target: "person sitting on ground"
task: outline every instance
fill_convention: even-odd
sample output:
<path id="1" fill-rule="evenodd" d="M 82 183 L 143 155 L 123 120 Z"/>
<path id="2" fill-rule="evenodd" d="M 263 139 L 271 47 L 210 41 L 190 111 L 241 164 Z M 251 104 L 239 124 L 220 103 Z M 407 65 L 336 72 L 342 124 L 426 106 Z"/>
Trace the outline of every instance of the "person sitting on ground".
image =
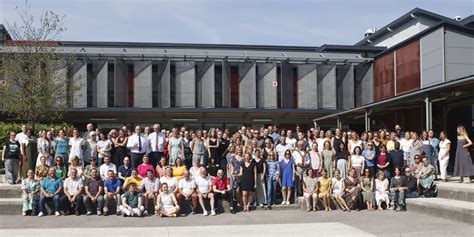
<path id="1" fill-rule="evenodd" d="M 395 176 L 391 178 L 390 187 L 390 194 L 392 206 L 392 209 L 398 212 L 399 211 L 405 211 L 405 196 L 406 182 L 405 178 L 401 175 L 401 168 L 397 167 L 395 169 Z"/>
<path id="2" fill-rule="evenodd" d="M 126 178 L 123 184 L 123 190 L 127 192 L 130 185 L 130 184 L 134 183 L 136 187 L 139 187 L 141 184 L 143 180 L 143 178 L 138 175 L 138 171 L 135 169 L 133 169 L 130 177 Z"/>
<path id="3" fill-rule="evenodd" d="M 152 200 L 154 205 L 156 203 L 156 199 L 158 195 L 160 186 L 159 179 L 155 177 L 153 173 L 153 169 L 151 169 L 147 171 L 147 177 L 144 178 L 141 183 L 140 187 L 138 188 L 143 194 L 144 204 L 145 210 L 143 214 L 148 216 L 148 211 L 149 201 Z"/>
<path id="4" fill-rule="evenodd" d="M 418 197 L 417 183 L 417 179 L 413 174 L 411 168 L 407 167 L 406 166 L 405 170 L 406 189 L 405 190 L 405 198 L 414 198 Z"/>
<path id="5" fill-rule="evenodd" d="M 121 212 L 123 217 L 132 216 L 141 216 L 144 210 L 144 208 L 142 205 L 142 197 L 138 191 L 137 192 L 137 187 L 135 183 L 131 183 L 128 188 L 130 189 L 122 195 L 122 205 L 118 206 Z"/>
<path id="6" fill-rule="evenodd" d="M 217 177 L 214 177 L 212 181 L 212 190 L 214 194 L 216 200 L 218 204 L 218 206 L 222 206 L 222 200 L 229 200 L 230 206 L 230 213 L 235 214 L 235 213 L 233 205 L 233 199 L 230 194 L 231 189 L 230 184 L 230 179 L 224 176 L 224 173 L 222 169 L 217 170 Z"/>
<path id="7" fill-rule="evenodd" d="M 176 217 L 180 210 L 180 207 L 176 198 L 174 194 L 174 192 L 168 190 L 168 184 L 166 183 L 162 183 L 161 186 L 161 191 L 157 198 L 157 200 L 155 208 L 155 213 L 161 217 L 165 216 L 170 217 Z"/>
<path id="8" fill-rule="evenodd" d="M 375 198 L 378 209 L 379 210 L 383 210 L 382 205 L 383 201 L 387 206 L 389 203 L 389 198 L 388 194 L 389 182 L 385 177 L 385 173 L 383 171 L 379 171 L 377 178 L 378 177 L 375 181 Z"/>
<path id="9" fill-rule="evenodd" d="M 182 206 L 184 201 L 186 200 L 190 200 L 191 202 L 191 207 L 192 209 L 191 214 L 195 214 L 196 213 L 196 209 L 198 202 L 198 197 L 195 191 L 196 185 L 194 179 L 190 179 L 190 173 L 187 169 L 184 174 L 184 178 L 180 179 L 178 185 L 177 199 L 180 205 Z"/>
<path id="10" fill-rule="evenodd" d="M 40 184 L 37 180 L 34 179 L 34 174 L 33 170 L 29 169 L 27 173 L 27 176 L 24 180 L 23 178 L 21 186 L 22 192 L 22 196 L 23 204 L 22 215 L 25 216 L 30 213 L 34 216 L 35 212 L 36 204 L 39 198 Z"/>
<path id="11" fill-rule="evenodd" d="M 168 185 L 168 189 L 170 192 L 174 192 L 176 195 L 178 192 L 178 182 L 176 178 L 174 177 L 173 176 L 172 172 L 172 168 L 169 166 L 165 168 L 165 174 L 160 179 L 160 183 L 167 183 Z"/>
<path id="12" fill-rule="evenodd" d="M 322 168 L 320 172 L 321 176 L 318 179 L 318 184 L 319 190 L 318 197 L 323 200 L 323 205 L 326 211 L 331 211 L 330 203 L 331 185 L 331 180 L 328 176 L 328 172 L 326 168 Z"/>
<path id="13" fill-rule="evenodd" d="M 211 180 L 209 176 L 207 176 L 207 172 L 205 167 L 201 167 L 200 173 L 201 175 L 195 178 L 195 182 L 197 187 L 196 191 L 197 191 L 199 202 L 203 210 L 203 215 L 206 216 L 208 215 L 208 211 L 206 209 L 204 201 L 205 199 L 209 199 L 210 201 L 211 211 L 211 215 L 216 215 L 214 205 L 215 202 L 214 195 L 212 192 L 212 185 Z"/>
<path id="14" fill-rule="evenodd" d="M 422 164 L 418 169 L 417 175 L 419 192 L 422 197 L 431 197 L 435 194 L 433 190 L 432 191 L 432 187 L 434 183 L 434 168 L 429 162 L 429 157 L 425 155 L 422 160 Z"/>
<path id="15" fill-rule="evenodd" d="M 332 193 L 332 197 L 340 207 L 343 211 L 348 211 L 350 212 L 351 210 L 347 205 L 343 197 L 345 192 L 345 180 L 341 177 L 341 173 L 339 169 L 335 169 L 334 172 L 334 178 L 332 178 Z"/>
<path id="16" fill-rule="evenodd" d="M 312 169 L 307 169 L 306 172 L 306 176 L 303 180 L 303 196 L 305 200 L 307 208 L 307 211 L 310 212 L 311 210 L 316 211 L 317 211 L 318 207 L 317 208 L 318 196 L 318 192 L 317 194 L 318 186 L 318 182 L 317 178 L 314 177 L 314 170 Z"/>
<path id="17" fill-rule="evenodd" d="M 84 191 L 85 191 L 83 199 L 87 211 L 86 215 L 91 215 L 93 211 L 92 210 L 93 205 L 97 206 L 96 207 L 98 217 L 102 215 L 102 210 L 104 205 L 103 190 L 104 181 L 98 176 L 98 172 L 96 168 L 92 168 L 90 172 L 90 178 L 87 178 L 84 182 Z"/>
<path id="18" fill-rule="evenodd" d="M 83 183 L 81 178 L 77 176 L 77 171 L 74 167 L 70 172 L 71 176 L 67 178 L 64 182 L 64 195 L 62 198 L 61 202 L 66 204 L 67 209 L 66 210 L 66 215 L 70 215 L 72 212 L 73 208 L 75 213 L 78 217 L 81 213 L 80 210 L 81 205 L 83 202 L 83 198 L 82 194 L 83 190 Z"/>
<path id="19" fill-rule="evenodd" d="M 110 161 L 110 157 L 106 156 L 104 158 L 104 162 L 100 167 L 100 174 L 102 179 L 105 180 L 107 178 L 107 174 L 109 170 L 111 170 L 115 173 L 113 174 L 117 174 L 117 170 L 115 164 L 111 163 Z"/>
<path id="20" fill-rule="evenodd" d="M 54 209 L 53 210 L 56 216 L 60 216 L 61 215 L 59 211 L 60 207 L 60 202 L 62 195 L 63 186 L 63 182 L 60 178 L 56 177 L 55 168 L 51 167 L 48 172 L 48 176 L 41 183 L 41 194 L 39 204 L 39 212 L 38 216 L 40 217 L 44 216 L 45 205 L 47 201 L 52 200 L 54 205 Z"/>
<path id="21" fill-rule="evenodd" d="M 121 182 L 120 180 L 116 178 L 115 173 L 111 170 L 109 170 L 107 174 L 108 174 L 108 178 L 104 182 L 104 205 L 103 212 L 104 210 L 104 215 L 108 215 L 109 213 L 108 211 L 110 202 L 115 200 L 117 207 L 116 205 L 116 210 L 117 214 L 120 214 L 120 210 L 119 208 L 121 200 L 120 194 L 121 188 Z"/>
<path id="22" fill-rule="evenodd" d="M 142 178 L 148 177 L 147 176 L 148 169 L 149 170 L 151 170 L 153 175 L 154 176 L 156 177 L 155 169 L 152 164 L 149 163 L 149 159 L 148 155 L 145 154 L 142 159 L 143 164 L 138 165 L 137 169 L 138 175 Z"/>

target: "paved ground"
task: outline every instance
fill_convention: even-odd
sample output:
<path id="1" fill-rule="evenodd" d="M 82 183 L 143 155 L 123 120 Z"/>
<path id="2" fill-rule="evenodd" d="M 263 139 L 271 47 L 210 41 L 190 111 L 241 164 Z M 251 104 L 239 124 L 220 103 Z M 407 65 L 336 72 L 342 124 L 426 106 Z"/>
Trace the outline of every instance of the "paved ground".
<path id="1" fill-rule="evenodd" d="M 49 216 L 42 217 L 0 216 L 0 236 L 22 236 L 33 233 L 43 233 L 49 236 L 64 236 L 64 234 L 78 233 L 77 236 L 106 235 L 124 236 L 132 232 L 134 237 L 142 235 L 150 236 L 154 235 L 169 236 L 189 235 L 189 233 L 197 233 L 192 236 L 205 236 L 207 230 L 214 230 L 212 236 L 231 236 L 235 235 L 246 236 L 273 236 L 278 235 L 285 236 L 317 236 L 310 233 L 320 233 L 324 236 L 333 234 L 338 235 L 352 236 L 356 235 L 399 236 L 474 236 L 474 226 L 408 211 L 403 213 L 398 213 L 391 211 L 376 211 L 370 212 L 364 211 L 347 213 L 339 211 L 308 213 L 296 210 L 260 210 L 248 213 L 226 214 L 205 217 L 201 215 L 173 218 L 146 217 L 142 218 L 125 218 L 118 216 L 99 217 L 95 216 L 63 216 L 59 217 Z M 71 223 L 78 223 L 87 228 L 77 229 L 71 229 Z M 144 233 L 143 229 L 138 227 L 154 227 Z M 61 228 L 58 230 L 45 230 L 45 228 Z M 133 228 L 139 228 L 135 232 Z"/>

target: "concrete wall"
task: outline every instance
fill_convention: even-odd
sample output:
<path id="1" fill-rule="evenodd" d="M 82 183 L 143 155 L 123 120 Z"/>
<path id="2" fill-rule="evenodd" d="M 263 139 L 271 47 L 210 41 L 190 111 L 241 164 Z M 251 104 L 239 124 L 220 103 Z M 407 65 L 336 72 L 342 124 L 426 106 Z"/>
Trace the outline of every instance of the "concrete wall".
<path id="1" fill-rule="evenodd" d="M 354 83 L 354 65 L 336 65 L 337 88 L 337 108 L 345 110 L 349 109 L 354 108 L 355 104 Z"/>
<path id="2" fill-rule="evenodd" d="M 141 108 L 150 108 L 153 106 L 152 85 L 152 61 L 137 61 L 133 63 L 134 68 L 133 73 L 134 71 L 134 88 L 133 86 L 134 92 L 134 107 Z"/>
<path id="3" fill-rule="evenodd" d="M 365 65 L 358 65 L 354 66 L 355 92 L 355 106 L 357 107 L 371 103 L 374 101 L 374 85 L 373 68 L 373 64 L 367 64 Z"/>
<path id="4" fill-rule="evenodd" d="M 96 106 L 99 107 L 107 107 L 108 97 L 108 62 L 106 61 L 95 61 L 92 66 L 95 73 L 96 81 L 96 93 L 95 98 Z"/>
<path id="5" fill-rule="evenodd" d="M 215 106 L 215 66 L 214 62 L 196 62 L 196 68 L 197 102 L 197 107 L 204 108 L 214 108 Z"/>
<path id="6" fill-rule="evenodd" d="M 114 70 L 114 106 L 117 107 L 127 107 L 128 105 L 128 63 L 122 60 L 115 60 L 114 65 L 115 65 Z"/>
<path id="7" fill-rule="evenodd" d="M 170 89 L 171 91 L 170 72 L 170 63 L 167 59 L 166 61 L 160 61 L 156 62 L 157 68 L 156 77 L 157 85 L 157 93 L 158 93 L 157 97 L 158 103 L 157 102 L 158 107 L 163 108 L 168 108 L 171 106 Z"/>
<path id="8" fill-rule="evenodd" d="M 446 71 L 446 81 L 454 80 L 471 75 L 474 75 L 474 38 L 464 33 L 459 32 L 447 29 L 445 35 L 445 39 L 446 45 L 445 44 Z"/>
<path id="9" fill-rule="evenodd" d="M 72 78 L 73 84 L 77 89 L 74 91 L 72 104 L 74 108 L 78 108 L 87 107 L 87 65 L 86 61 L 78 60 L 72 68 Z"/>
<path id="10" fill-rule="evenodd" d="M 49 64 L 49 67 L 54 71 L 53 74 L 53 78 L 54 82 L 59 84 L 60 83 L 64 85 L 61 90 L 56 91 L 54 95 L 56 99 L 55 100 L 56 104 L 60 107 L 64 107 L 67 106 L 67 93 L 66 82 L 68 74 L 68 70 L 67 67 L 66 62 L 62 61 L 54 61 L 53 63 Z"/>
<path id="11" fill-rule="evenodd" d="M 441 83 L 445 81 L 444 74 L 444 28 L 442 27 L 437 30 L 425 36 L 420 39 L 420 53 L 421 75 L 421 88 L 427 87 Z"/>
<path id="12" fill-rule="evenodd" d="M 226 108 L 230 108 L 231 106 L 231 66 L 229 62 L 223 61 L 222 64 L 222 107 Z"/>
<path id="13" fill-rule="evenodd" d="M 318 109 L 318 97 L 317 72 L 317 68 L 316 64 L 303 64 L 297 66 L 297 71 L 298 79 L 297 83 L 298 91 L 298 102 L 297 107 L 304 109 Z"/>
<path id="14" fill-rule="evenodd" d="M 293 97 L 294 84 L 293 79 L 294 81 L 294 65 L 286 63 L 282 63 L 281 66 L 281 79 L 279 83 L 280 84 L 281 96 L 281 108 L 293 108 L 294 106 L 294 95 Z"/>
<path id="15" fill-rule="evenodd" d="M 176 107 L 181 108 L 196 108 L 196 96 L 195 91 L 196 84 L 195 61 L 181 61 L 179 62 L 175 62 L 176 71 L 175 78 L 176 88 L 175 93 L 176 91 L 175 97 Z"/>
<path id="16" fill-rule="evenodd" d="M 277 82 L 277 68 L 276 63 L 263 63 L 261 64 L 257 64 L 257 106 L 260 108 L 264 108 L 273 109 L 277 108 L 277 87 L 273 86 L 273 82 Z"/>
<path id="17" fill-rule="evenodd" d="M 336 97 L 337 93 L 336 88 L 336 69 L 335 65 L 327 64 L 329 65 L 318 65 L 317 70 L 317 77 L 318 85 L 317 83 L 318 101 L 318 108 L 336 109 Z"/>
<path id="18" fill-rule="evenodd" d="M 239 74 L 239 108 L 256 108 L 257 105 L 256 100 L 257 91 L 256 88 L 256 62 L 249 62 L 247 63 L 243 63 L 239 64 L 238 70 Z"/>

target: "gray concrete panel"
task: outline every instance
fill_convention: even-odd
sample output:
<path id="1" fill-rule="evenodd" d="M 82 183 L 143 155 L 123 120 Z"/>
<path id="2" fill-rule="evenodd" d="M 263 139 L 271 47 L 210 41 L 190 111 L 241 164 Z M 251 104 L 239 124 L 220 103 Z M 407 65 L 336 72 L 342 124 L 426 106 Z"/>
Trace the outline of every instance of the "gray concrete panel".
<path id="1" fill-rule="evenodd" d="M 256 108 L 256 62 L 249 62 L 247 63 L 240 63 L 238 68 L 239 76 L 239 108 Z"/>
<path id="2" fill-rule="evenodd" d="M 443 65 L 444 57 L 443 53 L 444 49 L 444 28 L 442 27 L 437 30 L 425 36 L 420 39 L 420 47 L 421 81 L 421 88 L 424 88 L 441 83 L 445 81 L 444 76 L 444 63 Z"/>
<path id="3" fill-rule="evenodd" d="M 85 61 L 79 60 L 78 59 L 72 69 L 72 77 L 73 83 L 76 88 L 76 89 L 73 94 L 73 99 L 72 103 L 74 108 L 78 108 L 87 107 L 87 64 Z"/>
<path id="4" fill-rule="evenodd" d="M 128 63 L 122 60 L 115 60 L 114 75 L 114 106 L 117 107 L 127 107 L 128 105 Z"/>
<path id="5" fill-rule="evenodd" d="M 451 30 L 446 30 L 445 37 L 446 47 L 445 51 L 446 65 L 446 81 L 450 81 L 471 75 L 474 75 L 474 36 Z"/>
<path id="6" fill-rule="evenodd" d="M 107 107 L 108 97 L 108 62 L 106 61 L 94 61 L 92 67 L 93 67 L 93 71 L 97 73 L 95 74 L 96 80 L 96 85 L 95 106 L 100 107 Z"/>
<path id="7" fill-rule="evenodd" d="M 279 85 L 281 92 L 281 108 L 294 108 L 294 99 L 293 95 L 294 85 L 293 79 L 294 81 L 294 65 L 286 63 L 282 63 L 281 66 L 281 79 L 279 83 L 281 85 Z"/>
<path id="8" fill-rule="evenodd" d="M 354 67 L 351 65 L 342 65 L 336 66 L 337 88 L 337 108 L 344 110 L 354 108 L 355 103 L 354 86 Z"/>
<path id="9" fill-rule="evenodd" d="M 134 67 L 134 107 L 143 108 L 150 108 L 153 106 L 152 87 L 152 61 L 135 61 L 133 65 Z"/>
<path id="10" fill-rule="evenodd" d="M 335 65 L 327 64 L 328 65 L 322 64 L 324 65 L 318 65 L 317 71 L 318 85 L 317 83 L 318 91 L 318 108 L 336 108 L 336 69 Z"/>
<path id="11" fill-rule="evenodd" d="M 316 64 L 303 64 L 297 66 L 297 71 L 298 79 L 297 83 L 298 91 L 298 108 L 307 109 L 318 109 L 318 97 L 317 72 L 317 68 Z"/>
<path id="12" fill-rule="evenodd" d="M 171 107 L 171 100 L 170 96 L 171 90 L 170 68 L 170 64 L 169 60 L 165 61 L 161 61 L 157 62 L 158 71 L 156 76 L 156 80 L 158 81 L 157 85 L 158 87 L 157 92 L 158 90 L 158 107 L 163 108 L 167 108 Z"/>
<path id="13" fill-rule="evenodd" d="M 215 66 L 214 62 L 196 62 L 196 79 L 197 107 L 204 108 L 214 108 L 215 106 Z"/>
<path id="14" fill-rule="evenodd" d="M 231 67 L 229 62 L 223 61 L 222 64 L 222 107 L 226 108 L 230 108 L 231 106 Z"/>
<path id="15" fill-rule="evenodd" d="M 373 102 L 374 98 L 374 85 L 373 68 L 373 64 L 367 64 L 363 65 L 355 65 L 354 68 L 355 88 L 355 92 L 356 98 L 355 96 L 356 107 L 368 104 Z"/>
<path id="16" fill-rule="evenodd" d="M 275 63 L 263 63 L 261 64 L 257 64 L 257 104 L 258 108 L 264 108 L 273 109 L 277 108 L 277 86 L 273 86 L 273 82 L 277 82 L 277 67 Z"/>
<path id="17" fill-rule="evenodd" d="M 181 61 L 175 63 L 176 75 L 175 81 L 176 83 L 176 88 L 175 92 L 176 92 L 175 98 L 176 102 L 176 107 L 185 108 L 196 108 L 196 89 L 195 91 L 196 84 L 195 61 Z"/>
<path id="18" fill-rule="evenodd" d="M 63 86 L 62 89 L 54 93 L 55 100 L 56 104 L 60 107 L 66 107 L 67 105 L 67 90 L 66 83 L 63 83 L 67 80 L 68 72 L 66 62 L 62 61 L 55 61 L 49 64 L 50 69 L 53 71 L 53 80 L 55 84 L 59 84 L 60 82 Z"/>

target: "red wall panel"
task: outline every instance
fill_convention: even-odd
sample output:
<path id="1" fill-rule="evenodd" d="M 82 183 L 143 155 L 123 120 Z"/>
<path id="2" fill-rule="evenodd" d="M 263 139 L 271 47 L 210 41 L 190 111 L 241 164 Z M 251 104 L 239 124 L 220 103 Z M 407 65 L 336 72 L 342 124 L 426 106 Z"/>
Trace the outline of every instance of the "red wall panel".
<path id="1" fill-rule="evenodd" d="M 374 66 L 374 73 L 375 77 L 374 84 L 374 101 L 380 101 L 384 99 L 390 98 L 394 96 L 394 57 L 393 52 L 383 56 L 379 58 L 375 59 Z"/>
<path id="2" fill-rule="evenodd" d="M 398 95 L 413 91 L 420 89 L 420 49 L 419 40 L 417 40 L 404 46 L 401 48 L 396 50 L 396 95 Z"/>

